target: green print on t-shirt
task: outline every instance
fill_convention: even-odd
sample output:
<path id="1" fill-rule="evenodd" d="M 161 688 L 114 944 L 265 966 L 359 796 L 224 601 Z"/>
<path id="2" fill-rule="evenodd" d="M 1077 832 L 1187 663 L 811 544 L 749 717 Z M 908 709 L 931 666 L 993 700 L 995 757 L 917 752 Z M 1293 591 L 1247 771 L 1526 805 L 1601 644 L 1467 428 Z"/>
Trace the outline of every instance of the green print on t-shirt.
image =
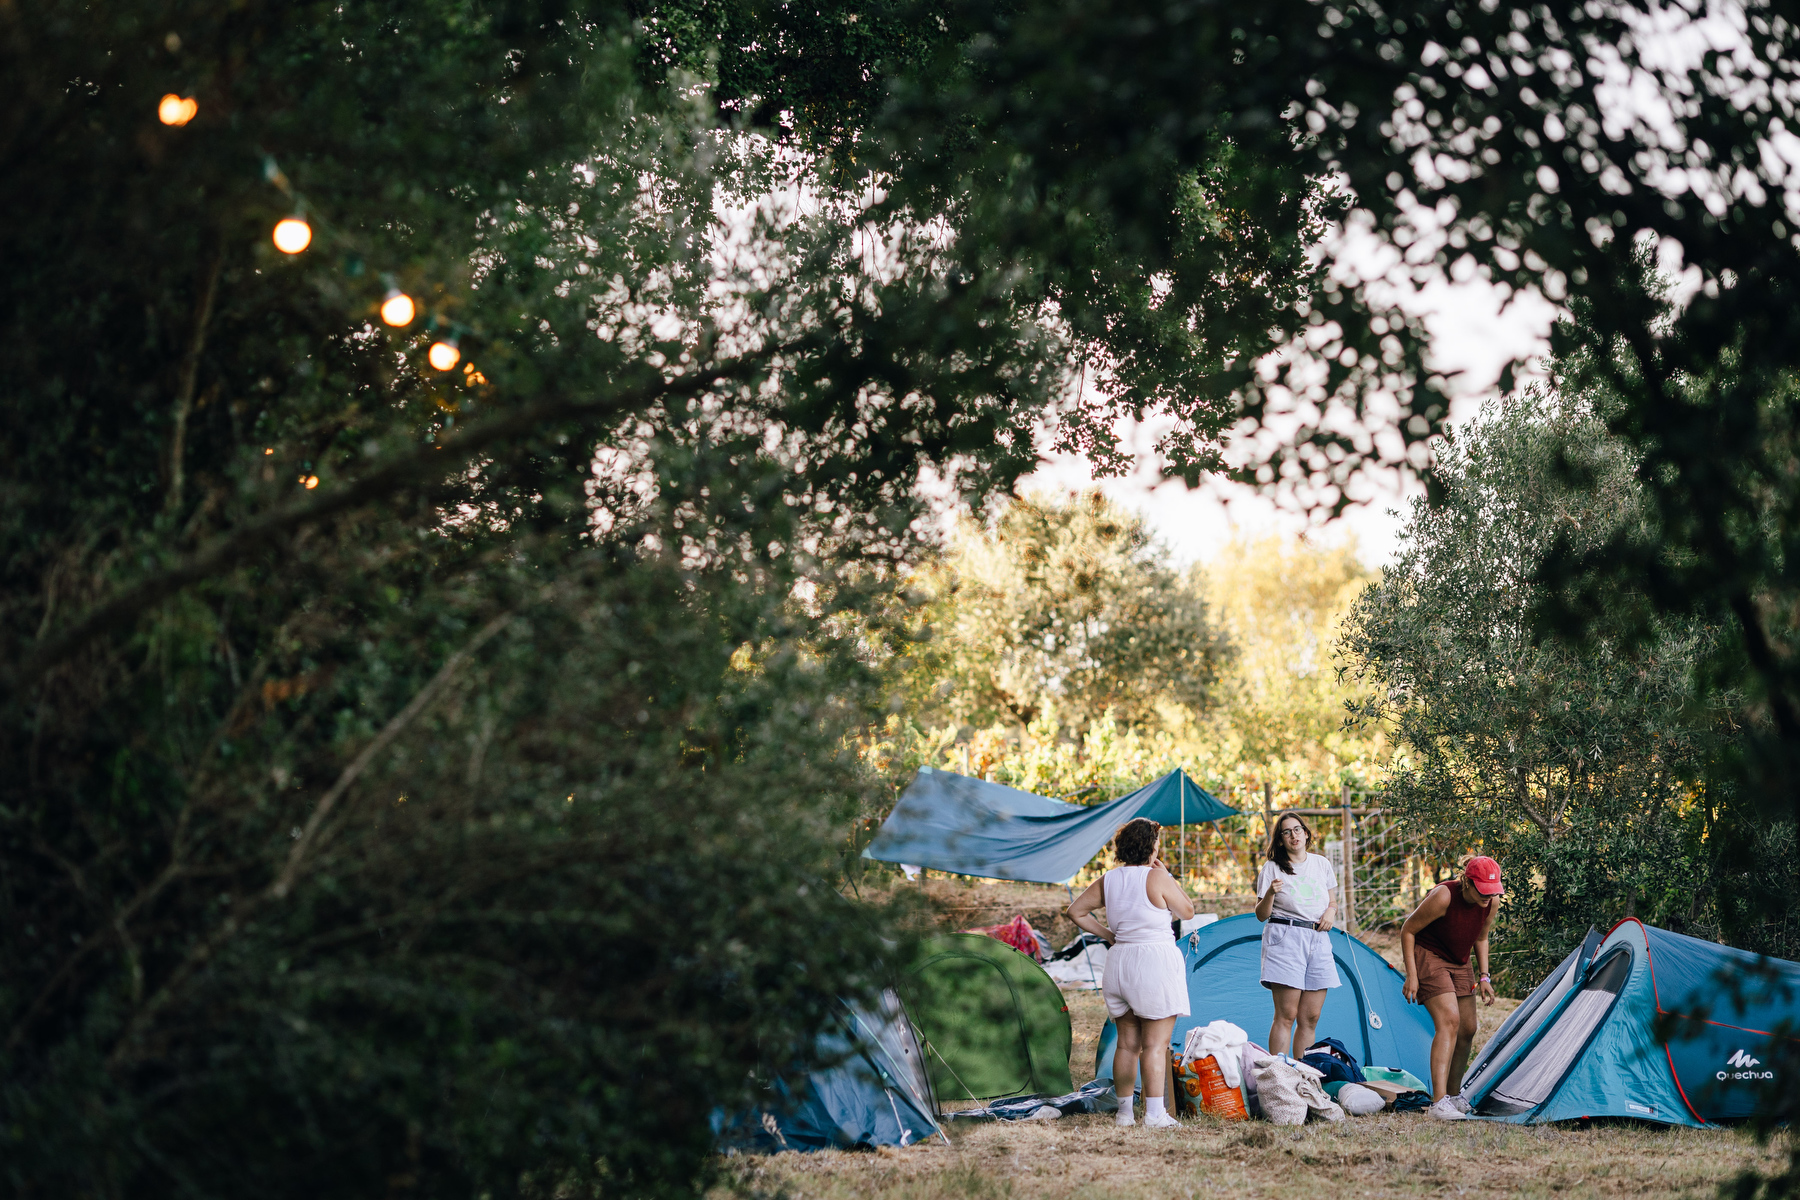
<path id="1" fill-rule="evenodd" d="M 1289 892 L 1297 908 L 1305 909 L 1326 900 L 1328 893 L 1316 880 L 1307 875 L 1298 873 L 1293 877 L 1286 877 L 1284 890 Z"/>

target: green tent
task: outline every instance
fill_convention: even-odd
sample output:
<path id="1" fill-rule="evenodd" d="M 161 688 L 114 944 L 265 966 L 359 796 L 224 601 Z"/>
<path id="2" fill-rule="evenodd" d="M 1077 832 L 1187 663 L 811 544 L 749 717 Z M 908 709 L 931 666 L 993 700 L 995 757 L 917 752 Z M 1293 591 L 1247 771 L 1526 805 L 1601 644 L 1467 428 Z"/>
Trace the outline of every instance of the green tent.
<path id="1" fill-rule="evenodd" d="M 982 1100 L 1031 1095 L 1062 1095 L 1074 1090 L 1069 1069 L 1072 1035 L 1068 1010 L 1058 987 L 1034 960 L 991 937 L 961 933 L 931 938 L 904 977 L 901 991 L 925 1043 L 925 1061 L 937 1094 L 944 1101 Z"/>

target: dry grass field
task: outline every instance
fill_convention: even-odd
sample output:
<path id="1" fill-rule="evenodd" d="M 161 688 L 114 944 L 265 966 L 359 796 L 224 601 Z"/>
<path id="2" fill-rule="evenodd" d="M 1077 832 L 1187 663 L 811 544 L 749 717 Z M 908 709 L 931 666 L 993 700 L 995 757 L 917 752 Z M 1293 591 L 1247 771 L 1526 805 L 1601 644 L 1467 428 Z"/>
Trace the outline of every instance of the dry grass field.
<path id="1" fill-rule="evenodd" d="M 1066 1198 L 1288 1200 L 1298 1197 L 1544 1197 L 1713 1197 L 1721 1183 L 1748 1169 L 1771 1170 L 1786 1156 L 1785 1141 L 1761 1148 L 1746 1134 L 1724 1130 L 1687 1130 L 1629 1123 L 1525 1128 L 1480 1122 L 1442 1123 L 1421 1114 L 1385 1114 L 1284 1129 L 1258 1121 L 1233 1123 L 1205 1117 L 1187 1119 L 1178 1130 L 1119 1129 L 1104 1115 L 1015 1123 L 952 1124 L 948 1139 L 904 1149 L 731 1159 L 712 1200 L 738 1195 L 801 1200 L 1058 1200 Z M 985 886 L 930 879 L 927 893 L 948 927 L 991 924 L 1023 911 L 1038 927 L 1055 929 L 1051 889 L 1015 884 Z M 1105 1014 L 1096 992 L 1067 992 L 1073 1028 L 1072 1072 L 1077 1085 L 1092 1078 L 1095 1047 Z M 1502 1000 L 1481 1012 L 1483 1040 L 1518 1000 Z M 1364 940 L 1395 961 L 1394 938 L 1375 934 Z M 1226 901 L 1203 909 L 1228 914 L 1245 908 Z"/>

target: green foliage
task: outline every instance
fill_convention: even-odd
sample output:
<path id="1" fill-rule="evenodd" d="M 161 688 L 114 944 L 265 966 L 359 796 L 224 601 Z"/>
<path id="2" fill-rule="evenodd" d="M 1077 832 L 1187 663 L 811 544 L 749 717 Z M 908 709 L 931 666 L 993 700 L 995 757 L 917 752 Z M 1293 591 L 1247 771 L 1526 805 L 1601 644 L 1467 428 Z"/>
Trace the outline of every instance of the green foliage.
<path id="1" fill-rule="evenodd" d="M 1227 546 L 1215 559 L 1193 570 L 1193 585 L 1207 598 L 1235 652 L 1217 690 L 1217 702 L 1194 737 L 1223 762 L 1237 764 L 1239 779 L 1286 781 L 1327 789 L 1335 782 L 1354 783 L 1370 779 L 1385 756 L 1380 732 L 1346 727 L 1342 713 L 1353 692 L 1340 681 L 1334 658 L 1340 623 L 1371 576 L 1357 558 L 1354 542 L 1333 548 L 1271 537 Z"/>
<path id="2" fill-rule="evenodd" d="M 1439 507 L 1416 501 L 1398 560 L 1357 600 L 1341 643 L 1351 675 L 1367 693 L 1352 709 L 1360 721 L 1385 723 L 1399 755 L 1384 797 L 1418 833 L 1476 847 L 1502 861 L 1510 892 L 1497 940 L 1513 986 L 1531 986 L 1591 924 L 1604 928 L 1625 915 L 1706 936 L 1718 928 L 1710 850 L 1713 756 L 1731 718 L 1724 701 L 1699 690 L 1696 671 L 1716 647 L 1717 631 L 1695 621 L 1660 620 L 1645 634 L 1633 596 L 1615 597 L 1612 621 L 1596 621 L 1587 644 L 1576 648 L 1543 639 L 1530 622 L 1543 587 L 1535 572 L 1557 537 L 1595 544 L 1626 530 L 1643 537 L 1649 517 L 1632 455 L 1611 438 L 1587 402 L 1535 393 L 1506 404 L 1458 440 L 1442 471 L 1446 498 Z"/>
<path id="3" fill-rule="evenodd" d="M 1040 496 L 1007 504 L 990 530 L 963 523 L 942 563 L 915 580 L 936 597 L 927 610 L 934 637 L 917 652 L 910 671 L 918 697 L 911 710 L 923 719 L 986 726 L 1002 722 L 1021 729 L 1046 717 L 1082 728 L 1107 716 L 1136 729 L 1159 723 L 1160 708 L 1204 709 L 1227 651 L 1200 598 L 1184 585 L 1141 520 L 1095 492 L 1061 501 Z"/>

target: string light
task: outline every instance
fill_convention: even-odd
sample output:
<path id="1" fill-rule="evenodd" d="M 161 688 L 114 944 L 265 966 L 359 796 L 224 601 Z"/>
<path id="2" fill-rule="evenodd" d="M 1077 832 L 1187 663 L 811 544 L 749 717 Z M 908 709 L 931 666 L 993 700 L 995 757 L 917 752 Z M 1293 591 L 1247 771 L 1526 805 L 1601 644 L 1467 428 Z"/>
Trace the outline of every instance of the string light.
<path id="1" fill-rule="evenodd" d="M 380 309 L 381 319 L 390 326 L 403 327 L 411 323 L 416 315 L 416 309 L 413 299 L 397 289 L 390 289 Z"/>
<path id="2" fill-rule="evenodd" d="M 484 385 L 488 382 L 485 376 L 477 369 L 473 363 L 469 362 L 464 364 L 465 383 L 471 386 L 479 386 Z"/>
<path id="3" fill-rule="evenodd" d="M 454 338 L 439 340 L 430 346 L 427 357 L 431 366 L 439 371 L 448 371 L 454 368 L 461 358 L 460 348 Z"/>
<path id="4" fill-rule="evenodd" d="M 319 484 L 319 479 L 316 475 L 306 476 L 303 482 L 304 486 L 307 490 L 312 490 L 317 488 Z"/>
<path id="5" fill-rule="evenodd" d="M 280 220 L 274 228 L 272 238 L 276 247 L 285 254 L 293 255 L 301 253 L 309 246 L 312 239 L 312 231 L 306 219 L 296 215 Z"/>
<path id="6" fill-rule="evenodd" d="M 160 121 L 166 125 L 179 127 L 189 123 L 197 114 L 197 102 L 192 98 L 185 98 L 173 93 L 162 96 L 158 106 L 157 114 Z"/>
<path id="7" fill-rule="evenodd" d="M 274 452 L 273 448 L 266 448 L 264 452 L 265 456 L 272 456 Z"/>

